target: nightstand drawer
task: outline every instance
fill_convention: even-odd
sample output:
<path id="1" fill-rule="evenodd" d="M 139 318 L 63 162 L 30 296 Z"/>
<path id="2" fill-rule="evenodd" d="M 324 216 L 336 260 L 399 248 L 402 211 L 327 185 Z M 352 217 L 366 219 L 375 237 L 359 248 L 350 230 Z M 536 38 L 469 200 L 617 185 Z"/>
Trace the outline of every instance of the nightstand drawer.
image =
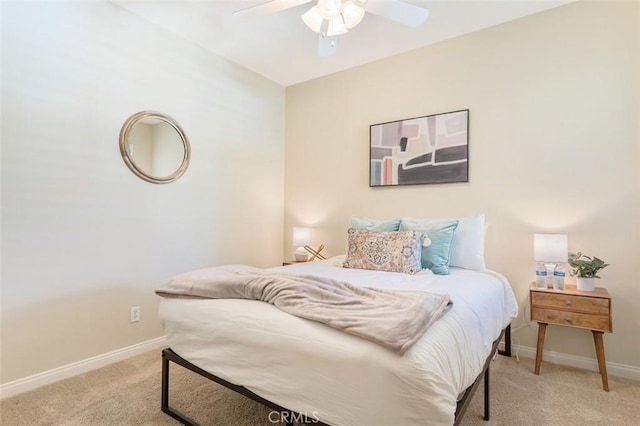
<path id="1" fill-rule="evenodd" d="M 531 312 L 531 319 L 538 322 L 571 326 L 584 328 L 592 330 L 611 331 L 610 315 L 602 315 L 579 313 L 554 309 L 550 309 L 533 306 Z"/>
<path id="2" fill-rule="evenodd" d="M 531 292 L 531 302 L 533 307 L 554 308 L 576 312 L 608 315 L 610 308 L 610 300 L 596 297 L 588 297 L 558 293 Z"/>

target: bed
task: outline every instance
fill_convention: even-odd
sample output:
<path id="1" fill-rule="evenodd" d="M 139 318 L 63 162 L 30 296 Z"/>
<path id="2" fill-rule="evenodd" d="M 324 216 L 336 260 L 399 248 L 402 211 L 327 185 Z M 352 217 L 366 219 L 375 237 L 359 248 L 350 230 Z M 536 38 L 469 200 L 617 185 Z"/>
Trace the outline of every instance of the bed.
<path id="1" fill-rule="evenodd" d="M 191 422 L 169 407 L 168 362 L 173 361 L 276 409 L 305 414 L 315 422 L 338 426 L 412 424 L 450 425 L 460 421 L 460 398 L 466 391 L 474 390 L 483 374 L 488 379 L 488 363 L 502 334 L 517 314 L 517 304 L 509 283 L 502 275 L 491 271 L 481 272 L 452 267 L 449 275 L 434 275 L 428 271 L 411 274 L 342 268 L 342 257 L 305 263 L 272 269 L 277 271 L 334 278 L 354 285 L 396 290 L 421 290 L 450 295 L 454 305 L 402 356 L 371 342 L 312 321 L 287 314 L 270 304 L 255 300 L 162 298 L 158 315 L 164 326 L 168 347 L 163 355 L 163 410 L 184 423 Z"/>

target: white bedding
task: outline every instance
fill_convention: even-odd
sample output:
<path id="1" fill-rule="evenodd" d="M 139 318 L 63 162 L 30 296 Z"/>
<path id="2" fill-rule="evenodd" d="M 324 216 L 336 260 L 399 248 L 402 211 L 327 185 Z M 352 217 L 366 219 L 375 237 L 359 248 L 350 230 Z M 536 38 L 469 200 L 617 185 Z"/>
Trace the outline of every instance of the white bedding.
<path id="1" fill-rule="evenodd" d="M 336 278 L 356 285 L 393 289 L 420 289 L 450 295 L 454 306 L 424 334 L 402 357 L 369 341 L 335 330 L 325 325 L 286 314 L 272 305 L 259 301 L 232 299 L 161 299 L 159 317 L 164 325 L 169 347 L 185 359 L 219 377 L 242 386 L 277 404 L 333 425 L 444 425 L 453 423 L 457 396 L 475 380 L 491 350 L 492 343 L 517 314 L 517 303 L 507 279 L 494 272 L 479 272 L 453 268 L 448 276 L 425 274 L 412 275 L 341 268 L 334 266 L 335 259 L 305 263 L 286 267 L 287 271 Z"/>

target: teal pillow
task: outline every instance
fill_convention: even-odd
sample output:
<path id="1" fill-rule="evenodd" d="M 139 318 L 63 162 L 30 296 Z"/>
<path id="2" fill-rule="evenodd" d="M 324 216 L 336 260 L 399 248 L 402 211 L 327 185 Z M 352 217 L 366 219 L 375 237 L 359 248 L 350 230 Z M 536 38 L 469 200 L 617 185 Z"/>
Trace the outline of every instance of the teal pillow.
<path id="1" fill-rule="evenodd" d="M 431 242 L 427 247 L 422 246 L 422 255 L 421 262 L 423 267 L 431 270 L 434 274 L 445 275 L 449 275 L 449 266 L 453 237 L 458 224 L 458 220 L 443 222 L 436 222 L 428 223 L 403 219 L 400 225 L 400 231 L 422 231 L 427 235 Z"/>
<path id="2" fill-rule="evenodd" d="M 397 218 L 389 220 L 380 220 L 372 219 L 364 217 L 359 217 L 353 216 L 351 219 L 351 228 L 358 230 L 365 230 L 381 232 L 387 232 L 398 231 L 400 226 L 401 219 Z"/>

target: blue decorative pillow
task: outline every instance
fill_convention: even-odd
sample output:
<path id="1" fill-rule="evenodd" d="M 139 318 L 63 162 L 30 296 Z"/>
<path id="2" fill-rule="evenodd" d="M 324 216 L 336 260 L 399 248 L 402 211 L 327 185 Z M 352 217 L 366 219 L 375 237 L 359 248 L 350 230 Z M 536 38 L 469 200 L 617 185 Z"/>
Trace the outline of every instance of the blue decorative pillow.
<path id="1" fill-rule="evenodd" d="M 453 236 L 458 225 L 458 220 L 443 222 L 422 223 L 418 221 L 408 220 L 403 219 L 400 225 L 400 231 L 421 231 L 425 233 L 430 241 L 430 245 L 422 247 L 422 257 L 421 259 L 422 267 L 429 269 L 435 274 L 442 275 L 448 275 Z"/>
<path id="2" fill-rule="evenodd" d="M 389 220 L 382 220 L 372 219 L 364 217 L 359 217 L 353 216 L 351 219 L 351 228 L 358 230 L 367 230 L 372 231 L 385 232 L 398 231 L 400 226 L 401 219 L 397 218 Z"/>

